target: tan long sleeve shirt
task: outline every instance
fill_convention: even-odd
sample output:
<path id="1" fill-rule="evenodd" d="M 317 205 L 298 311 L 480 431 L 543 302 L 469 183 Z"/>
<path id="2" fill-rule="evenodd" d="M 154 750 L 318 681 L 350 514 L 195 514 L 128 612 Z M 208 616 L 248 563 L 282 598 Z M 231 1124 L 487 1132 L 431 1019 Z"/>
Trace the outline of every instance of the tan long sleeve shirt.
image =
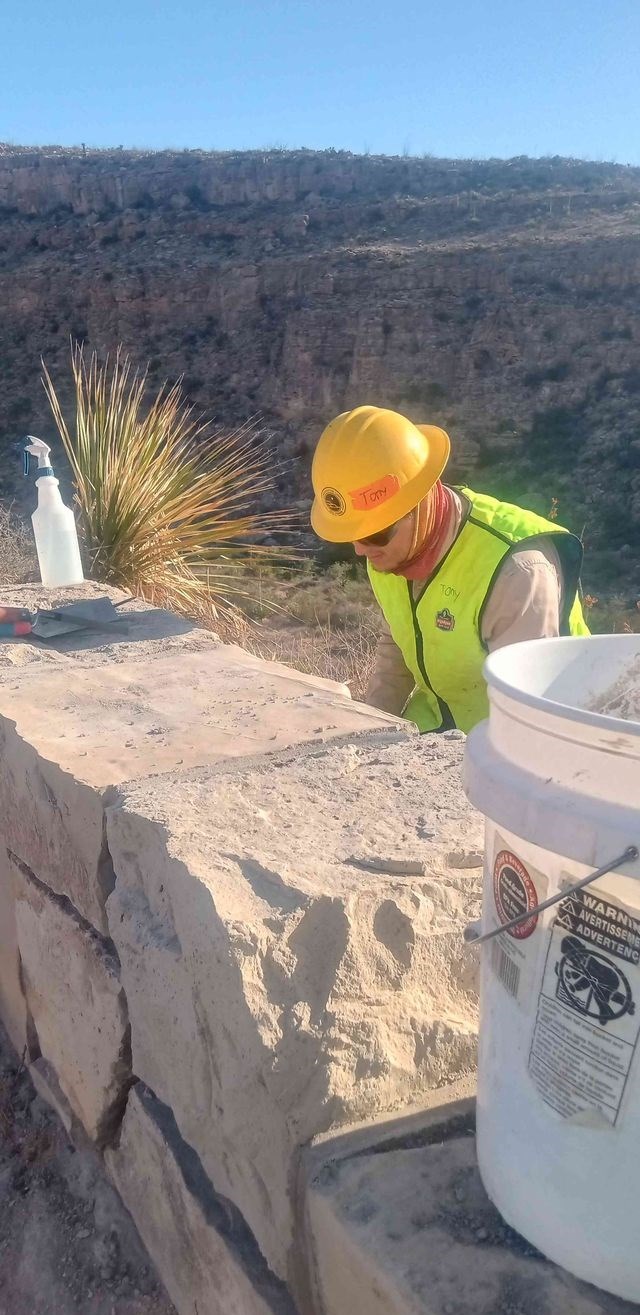
<path id="1" fill-rule="evenodd" d="M 544 537 L 528 540 L 526 546 L 509 554 L 501 567 L 486 604 L 482 625 L 482 639 L 490 652 L 510 644 L 532 639 L 559 635 L 563 585 L 562 571 L 558 554 L 553 544 Z M 397 715 L 401 713 L 416 684 L 385 623 L 377 648 L 374 667 L 367 691 L 367 701 L 374 706 Z M 443 548 L 444 557 L 458 532 L 462 515 L 462 504 L 455 494 L 456 510 L 449 537 Z M 421 592 L 424 582 L 415 581 L 412 586 L 416 597 Z"/>

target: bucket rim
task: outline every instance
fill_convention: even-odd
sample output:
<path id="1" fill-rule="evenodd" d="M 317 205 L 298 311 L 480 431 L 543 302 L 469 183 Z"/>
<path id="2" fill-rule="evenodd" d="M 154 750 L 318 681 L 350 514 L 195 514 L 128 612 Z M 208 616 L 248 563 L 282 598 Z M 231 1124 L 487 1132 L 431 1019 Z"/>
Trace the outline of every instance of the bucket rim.
<path id="1" fill-rule="evenodd" d="M 526 650 L 530 653 L 544 645 L 547 650 L 549 645 L 576 649 L 587 646 L 609 646 L 612 639 L 619 641 L 619 647 L 629 647 L 631 661 L 636 656 L 640 656 L 640 633 L 617 635 L 567 636 L 529 640 L 497 650 L 486 659 L 483 670 L 489 690 L 498 692 L 515 703 L 523 704 L 548 716 L 561 715 L 565 720 L 616 734 L 640 738 L 640 721 L 621 718 L 575 706 L 547 696 L 530 692 L 502 674 L 501 667 L 512 660 L 513 649 Z"/>

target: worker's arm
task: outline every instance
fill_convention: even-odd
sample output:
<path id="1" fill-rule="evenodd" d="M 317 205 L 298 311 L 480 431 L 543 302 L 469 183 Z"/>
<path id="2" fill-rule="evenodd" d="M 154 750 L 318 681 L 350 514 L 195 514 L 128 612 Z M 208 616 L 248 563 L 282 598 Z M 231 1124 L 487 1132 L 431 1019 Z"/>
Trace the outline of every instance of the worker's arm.
<path id="1" fill-rule="evenodd" d="M 563 584 L 560 560 L 553 544 L 544 539 L 540 539 L 509 555 L 499 572 L 486 605 L 482 626 L 482 639 L 491 651 L 507 645 L 536 638 L 553 637 L 559 635 Z"/>
<path id="2" fill-rule="evenodd" d="M 379 709 L 396 715 L 400 715 L 415 686 L 415 679 L 408 670 L 401 654 L 385 622 L 376 651 L 373 670 L 367 688 L 365 698 L 368 703 Z"/>

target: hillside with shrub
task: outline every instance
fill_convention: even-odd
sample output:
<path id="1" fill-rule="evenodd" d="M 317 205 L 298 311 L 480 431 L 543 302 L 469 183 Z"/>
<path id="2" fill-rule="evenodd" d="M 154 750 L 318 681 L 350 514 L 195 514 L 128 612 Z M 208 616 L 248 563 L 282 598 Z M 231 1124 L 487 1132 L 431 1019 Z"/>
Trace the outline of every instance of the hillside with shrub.
<path id="1" fill-rule="evenodd" d="M 586 588 L 633 594 L 640 548 L 640 169 L 557 158 L 473 161 L 355 156 L 342 152 L 160 153 L 0 147 L 0 348 L 4 370 L 0 398 L 0 493 L 7 499 L 18 486 L 14 445 L 26 431 L 55 432 L 40 381 L 42 355 L 63 398 L 70 395 L 69 338 L 105 355 L 121 343 L 137 364 L 148 365 L 151 385 L 183 376 L 187 397 L 227 427 L 260 412 L 271 434 L 275 455 L 288 461 L 272 499 L 307 504 L 310 456 L 317 433 L 333 413 L 364 401 L 385 404 L 449 428 L 455 449 L 453 476 L 548 513 L 555 498 L 559 518 L 586 537 Z"/>

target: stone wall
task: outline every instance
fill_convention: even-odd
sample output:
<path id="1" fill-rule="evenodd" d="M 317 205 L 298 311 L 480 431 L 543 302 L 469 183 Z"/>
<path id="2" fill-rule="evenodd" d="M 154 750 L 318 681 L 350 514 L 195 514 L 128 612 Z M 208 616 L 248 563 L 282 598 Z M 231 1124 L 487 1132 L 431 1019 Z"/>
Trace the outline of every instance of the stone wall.
<path id="1" fill-rule="evenodd" d="M 85 636 L 52 649 L 25 642 L 0 644 L 0 1015 L 40 1091 L 58 1110 L 72 1136 L 96 1144 L 180 1315 L 261 1315 L 321 1311 L 305 1183 L 325 1139 L 440 1104 L 472 1085 L 476 1034 L 476 965 L 462 948 L 461 927 L 478 910 L 481 822 L 465 801 L 458 782 L 461 745 L 456 735 L 421 739 L 398 720 L 351 702 L 343 687 L 260 661 L 158 610 L 127 603 L 115 636 Z M 27 588 L 5 601 L 35 602 L 39 591 Z"/>

